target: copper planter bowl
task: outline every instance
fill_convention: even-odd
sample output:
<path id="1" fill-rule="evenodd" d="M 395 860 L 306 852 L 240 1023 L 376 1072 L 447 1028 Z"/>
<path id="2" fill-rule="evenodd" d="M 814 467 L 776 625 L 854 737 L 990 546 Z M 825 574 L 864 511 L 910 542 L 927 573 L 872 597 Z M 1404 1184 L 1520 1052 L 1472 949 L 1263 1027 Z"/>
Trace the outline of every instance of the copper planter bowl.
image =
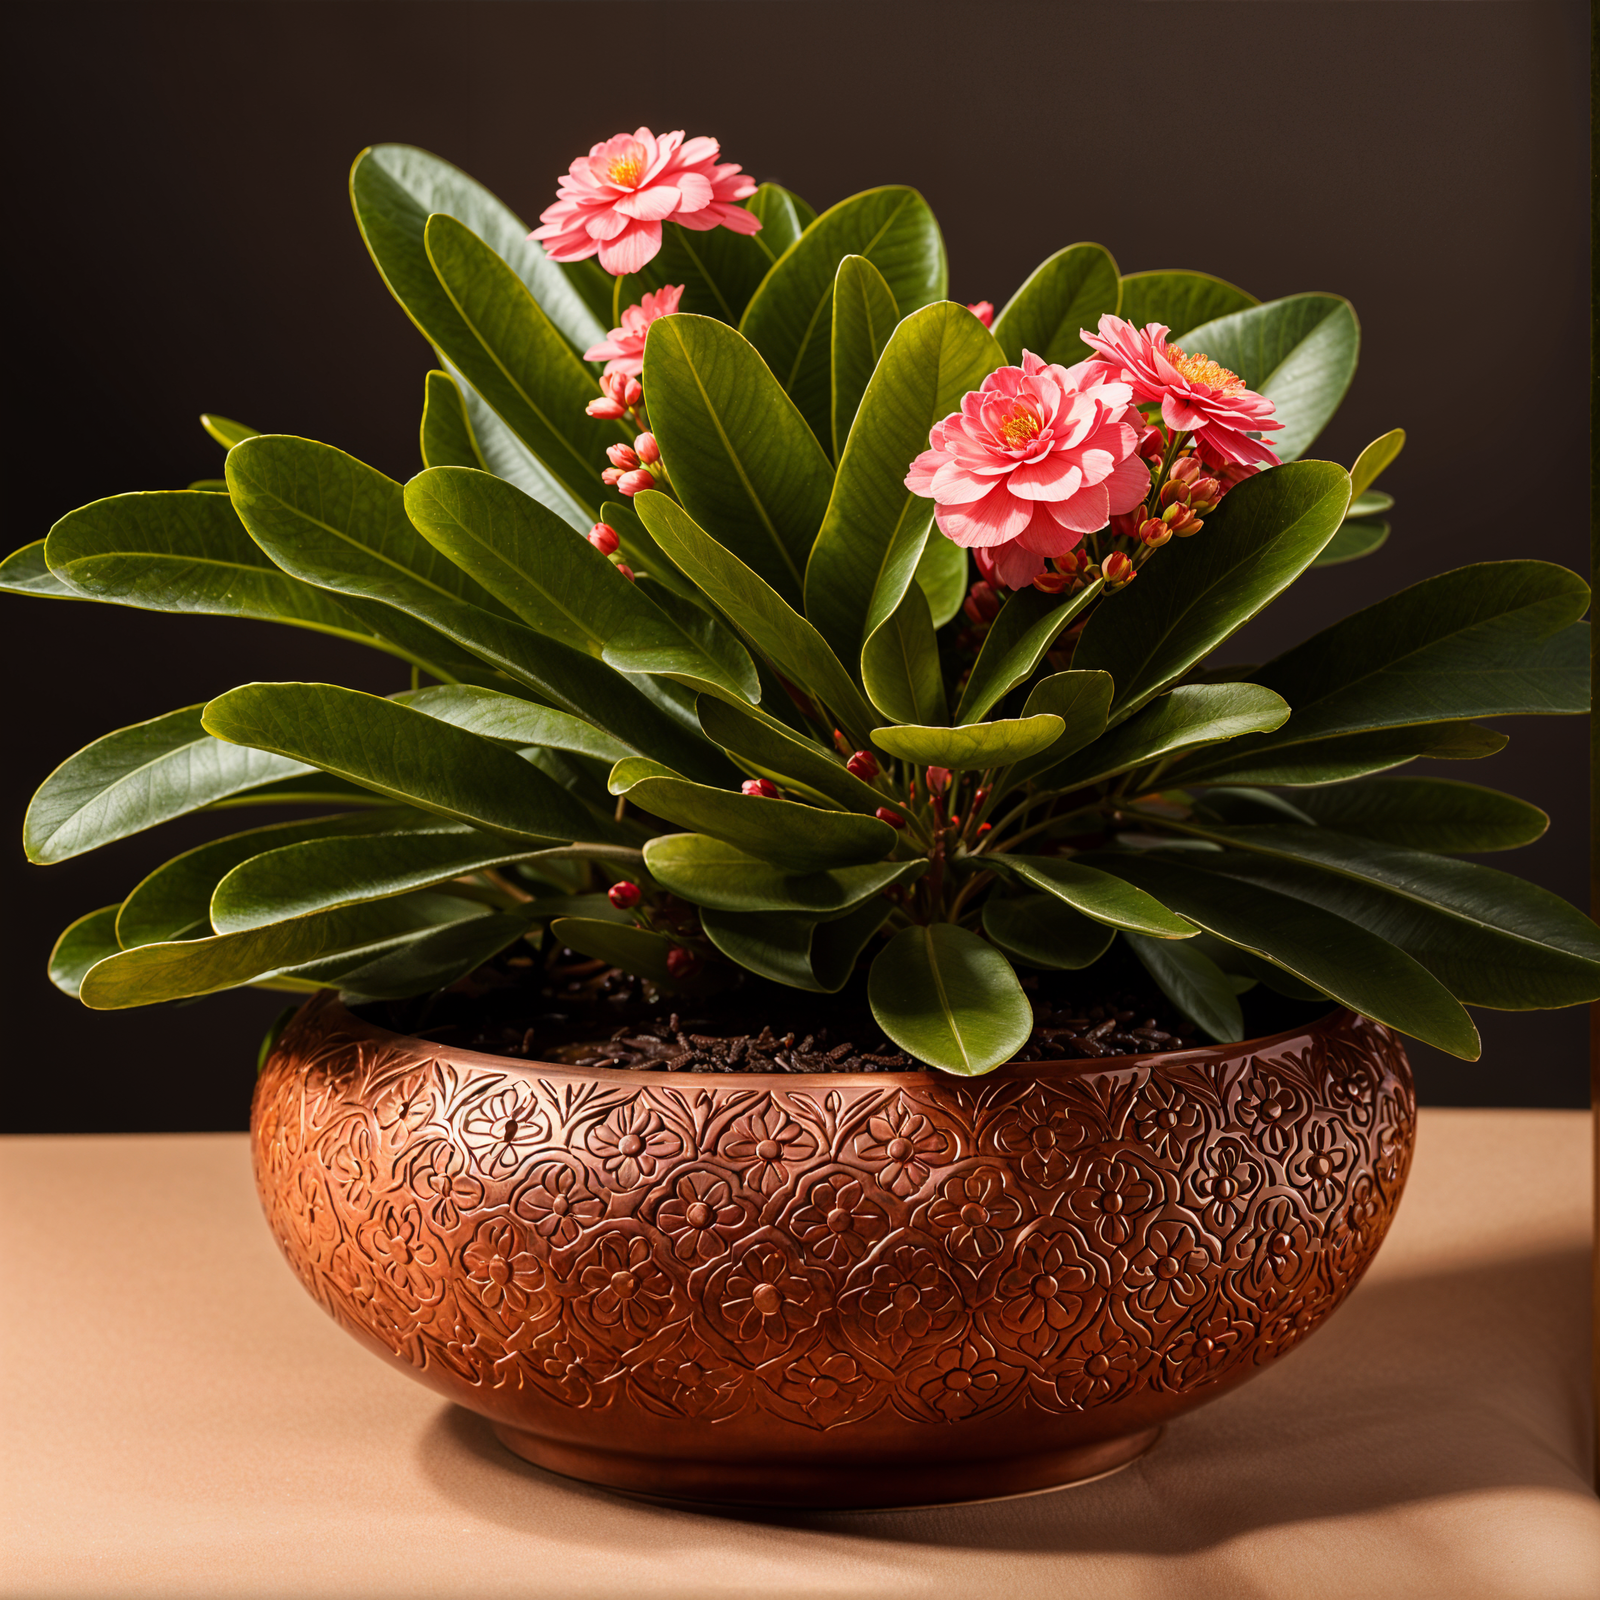
<path id="1" fill-rule="evenodd" d="M 1360 1278 L 1388 1228 L 1409 1167 L 1416 1115 L 1404 1049 L 1386 1028 L 1341 1011 L 1305 1029 L 1232 1046 L 1088 1062 L 1015 1065 L 971 1081 L 925 1072 L 855 1075 L 642 1074 L 522 1062 L 390 1034 L 320 995 L 301 1011 L 268 1061 L 254 1099 L 252 1141 L 259 1192 L 276 1239 L 306 1288 L 343 1327 L 448 1398 L 486 1417 L 512 1451 L 553 1470 L 627 1491 L 727 1502 L 869 1506 L 1000 1496 L 1085 1478 L 1134 1458 L 1167 1420 L 1222 1393 L 1287 1352 L 1323 1321 Z"/>

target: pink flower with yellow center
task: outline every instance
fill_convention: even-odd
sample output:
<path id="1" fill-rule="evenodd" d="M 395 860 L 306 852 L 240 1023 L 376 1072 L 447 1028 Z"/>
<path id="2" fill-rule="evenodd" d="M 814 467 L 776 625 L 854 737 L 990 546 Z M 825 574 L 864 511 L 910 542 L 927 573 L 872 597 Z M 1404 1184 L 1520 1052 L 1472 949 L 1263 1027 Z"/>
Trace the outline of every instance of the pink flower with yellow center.
<path id="1" fill-rule="evenodd" d="M 1024 351 L 1021 366 L 1001 367 L 961 400 L 961 410 L 933 426 L 929 449 L 915 459 L 905 480 L 908 490 L 936 501 L 935 519 L 940 530 L 956 544 L 981 551 L 984 575 L 1011 588 L 1022 588 L 1044 573 L 1046 557 L 1066 555 L 1088 534 L 1105 527 L 1111 516 L 1129 512 L 1149 493 L 1149 466 L 1136 454 L 1142 426 L 1128 383 L 1108 379 L 1101 364 L 1086 362 L 1065 369 Z"/>
<path id="2" fill-rule="evenodd" d="M 656 319 L 676 313 L 685 287 L 668 285 L 653 293 L 645 293 L 638 304 L 630 306 L 622 313 L 621 326 L 611 330 L 605 339 L 583 352 L 586 361 L 607 360 L 604 375 L 616 373 L 636 377 L 642 373 L 644 347 L 650 324 Z"/>
<path id="3" fill-rule="evenodd" d="M 541 225 L 529 237 L 543 243 L 551 260 L 571 263 L 598 254 L 602 268 L 616 276 L 639 271 L 661 248 L 663 220 L 672 220 L 699 232 L 723 225 L 745 235 L 760 231 L 760 220 L 735 202 L 754 194 L 757 184 L 736 164 L 718 163 L 719 142 L 703 136 L 686 141 L 681 130 L 657 137 L 642 126 L 632 134 L 620 134 L 591 148 L 588 156 L 575 159 L 559 184 L 559 199 L 541 213 Z"/>
<path id="4" fill-rule="evenodd" d="M 1174 433 L 1192 433 L 1208 465 L 1236 464 L 1252 468 L 1280 465 L 1278 457 L 1254 434 L 1279 429 L 1284 425 L 1273 419 L 1274 402 L 1248 388 L 1243 379 L 1202 353 L 1190 354 L 1167 342 L 1168 327 L 1152 322 L 1142 330 L 1109 313 L 1099 318 L 1098 335 L 1083 331 L 1081 336 L 1098 354 L 1090 361 L 1108 377 L 1129 384 L 1137 404 L 1160 404 L 1163 424 Z"/>

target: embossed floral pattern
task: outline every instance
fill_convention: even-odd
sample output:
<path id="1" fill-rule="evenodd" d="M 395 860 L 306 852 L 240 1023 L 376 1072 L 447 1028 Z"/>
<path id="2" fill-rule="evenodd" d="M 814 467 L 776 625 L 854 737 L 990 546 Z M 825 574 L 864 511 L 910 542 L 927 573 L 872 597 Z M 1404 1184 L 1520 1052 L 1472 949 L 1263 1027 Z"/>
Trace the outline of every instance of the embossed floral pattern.
<path id="1" fill-rule="evenodd" d="M 1051 1189 L 1057 1186 L 1067 1177 L 1072 1155 L 1089 1140 L 1090 1134 L 1067 1100 L 1039 1085 L 1033 1085 L 999 1124 L 995 1140 L 1000 1149 L 1019 1158 L 1020 1170 L 1030 1183 Z"/>
<path id="2" fill-rule="evenodd" d="M 712 1171 L 698 1169 L 678 1174 L 671 1182 L 669 1194 L 656 1206 L 655 1225 L 671 1240 L 672 1254 L 685 1263 L 704 1261 L 725 1253 L 733 1239 L 742 1232 L 749 1215 L 748 1209 L 735 1198 L 733 1180 Z"/>
<path id="3" fill-rule="evenodd" d="M 786 1114 L 770 1105 L 737 1120 L 722 1146 L 722 1154 L 740 1167 L 747 1185 L 763 1194 L 769 1194 L 784 1184 L 797 1166 L 816 1153 L 816 1138 Z"/>
<path id="4" fill-rule="evenodd" d="M 470 1289 L 485 1306 L 511 1316 L 523 1316 L 546 1289 L 547 1269 L 543 1258 L 530 1252 L 520 1226 L 504 1219 L 480 1222 L 470 1243 L 462 1251 L 462 1262 Z"/>
<path id="5" fill-rule="evenodd" d="M 1126 1154 L 1100 1154 L 1087 1161 L 1067 1200 L 1068 1213 L 1087 1225 L 1093 1236 L 1110 1249 L 1126 1245 L 1133 1238 L 1142 1219 L 1156 1207 L 1161 1193 L 1157 1180 L 1148 1166 Z"/>
<path id="6" fill-rule="evenodd" d="M 620 1189 L 629 1190 L 656 1176 L 663 1163 L 680 1154 L 683 1148 L 682 1136 L 668 1127 L 660 1113 L 636 1100 L 623 1105 L 591 1133 L 589 1148 L 600 1160 L 604 1171 Z"/>
<path id="7" fill-rule="evenodd" d="M 607 1203 L 590 1190 L 581 1171 L 562 1163 L 550 1162 L 535 1167 L 527 1183 L 517 1194 L 513 1204 L 516 1214 L 530 1223 L 539 1237 L 554 1247 L 569 1246 L 604 1217 Z"/>
<path id="8" fill-rule="evenodd" d="M 889 1231 L 887 1213 L 869 1197 L 859 1177 L 842 1173 L 829 1173 L 810 1187 L 803 1202 L 788 1215 L 788 1227 L 810 1257 L 841 1270 L 865 1256 L 875 1242 Z"/>
<path id="9" fill-rule="evenodd" d="M 816 1427 L 827 1428 L 847 1420 L 855 1420 L 877 1408 L 873 1401 L 881 1386 L 855 1356 L 837 1349 L 823 1347 L 814 1349 L 785 1367 L 775 1386 L 780 1397 L 799 1409 Z"/>
<path id="10" fill-rule="evenodd" d="M 1181 1161 L 1190 1146 L 1206 1127 L 1202 1107 L 1175 1084 L 1156 1079 L 1147 1083 L 1134 1110 L 1133 1125 L 1139 1140 L 1156 1155 L 1170 1161 Z"/>
<path id="11" fill-rule="evenodd" d="M 948 1144 L 946 1137 L 926 1116 L 904 1104 L 895 1104 L 870 1119 L 866 1136 L 857 1140 L 856 1151 L 871 1166 L 880 1185 L 896 1197 L 904 1198 L 920 1190 L 927 1182 L 934 1164 L 945 1155 Z"/>
<path id="12" fill-rule="evenodd" d="M 481 1205 L 484 1197 L 484 1185 L 467 1170 L 466 1160 L 460 1149 L 446 1139 L 438 1138 L 423 1142 L 406 1165 L 405 1171 L 412 1191 L 426 1197 L 429 1214 L 438 1227 L 450 1232 L 459 1226 L 464 1212 L 472 1212 Z"/>
<path id="13" fill-rule="evenodd" d="M 542 1144 L 546 1137 L 546 1128 L 535 1098 L 525 1085 L 517 1085 L 490 1095 L 471 1106 L 462 1119 L 461 1136 L 481 1171 L 493 1178 L 502 1178 L 516 1171 L 532 1151 Z"/>
<path id="14" fill-rule="evenodd" d="M 1319 1212 L 1337 1204 L 1344 1195 L 1346 1174 L 1351 1162 L 1350 1151 L 1339 1138 L 1334 1126 L 1327 1122 L 1314 1122 L 1304 1130 L 1299 1151 L 1287 1164 L 1291 1181 L 1304 1189 L 1311 1204 Z"/>
<path id="15" fill-rule="evenodd" d="M 1005 1244 L 1006 1232 L 1020 1221 L 1024 1210 L 1015 1195 L 1008 1189 L 1003 1172 L 986 1166 L 945 1180 L 936 1198 L 927 1208 L 927 1226 L 942 1236 L 955 1259 L 975 1264 L 999 1254 Z"/>
<path id="16" fill-rule="evenodd" d="M 1090 1307 L 1103 1300 L 1109 1273 L 1096 1259 L 1082 1235 L 1069 1227 L 1027 1236 L 1018 1243 L 1012 1260 L 996 1287 L 994 1312 L 1012 1342 L 1034 1357 L 1042 1357 L 1061 1344 L 1067 1335 L 1084 1317 Z"/>
<path id="17" fill-rule="evenodd" d="M 857 1268 L 841 1301 L 842 1320 L 852 1339 L 884 1361 L 899 1362 L 913 1346 L 942 1341 L 958 1328 L 963 1319 L 962 1297 L 935 1252 L 920 1244 L 903 1243 L 889 1247 L 880 1259 Z"/>
<path id="18" fill-rule="evenodd" d="M 578 1282 L 581 1293 L 575 1303 L 602 1340 L 632 1344 L 645 1337 L 666 1320 L 674 1298 L 674 1283 L 654 1256 L 649 1239 L 615 1231 L 598 1237 L 579 1265 Z"/>
<path id="19" fill-rule="evenodd" d="M 829 1287 L 824 1276 L 802 1265 L 794 1252 L 777 1237 L 757 1236 L 737 1246 L 728 1261 L 714 1268 L 706 1284 L 705 1302 L 714 1326 L 728 1338 L 747 1348 L 758 1364 L 779 1355 L 814 1326 Z"/>

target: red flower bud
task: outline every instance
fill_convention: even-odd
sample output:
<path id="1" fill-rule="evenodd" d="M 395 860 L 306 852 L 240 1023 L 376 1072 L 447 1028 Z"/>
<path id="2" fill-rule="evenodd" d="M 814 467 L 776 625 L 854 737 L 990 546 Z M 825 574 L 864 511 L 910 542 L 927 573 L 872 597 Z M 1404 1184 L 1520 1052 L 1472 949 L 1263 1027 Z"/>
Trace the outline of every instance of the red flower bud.
<path id="1" fill-rule="evenodd" d="M 837 751 L 842 755 L 847 754 L 850 750 L 850 744 L 841 729 L 835 728 L 832 733 L 833 742 Z"/>
<path id="2" fill-rule="evenodd" d="M 961 825 L 961 816 L 953 812 L 949 818 L 949 826 L 954 829 L 959 829 Z"/>
<path id="3" fill-rule="evenodd" d="M 972 805 L 975 811 L 981 808 L 988 799 L 990 791 L 986 788 L 979 788 L 974 795 Z"/>
<path id="4" fill-rule="evenodd" d="M 611 420 L 619 419 L 625 415 L 626 409 L 619 401 L 609 397 L 602 397 L 589 402 L 585 408 L 587 415 L 596 419 Z"/>
<path id="5" fill-rule="evenodd" d="M 679 946 L 674 946 L 667 952 L 666 965 L 669 976 L 675 980 L 683 980 L 691 976 L 699 969 L 700 959 L 692 950 Z"/>
<path id="6" fill-rule="evenodd" d="M 981 321 L 986 328 L 992 328 L 995 312 L 993 303 L 985 300 L 974 303 L 969 303 L 966 308 Z"/>
<path id="7" fill-rule="evenodd" d="M 1178 537 L 1188 537 L 1200 531 L 1203 523 L 1188 506 L 1176 504 L 1168 507 L 1162 515 L 1162 519 L 1171 529 L 1172 533 Z"/>
<path id="8" fill-rule="evenodd" d="M 984 821 L 977 830 L 977 834 L 981 835 L 991 830 L 992 824 Z"/>
<path id="9" fill-rule="evenodd" d="M 1190 508 L 1198 514 L 1208 514 L 1215 509 L 1223 496 L 1224 490 L 1216 477 L 1205 477 L 1196 481 L 1191 487 L 1189 498 Z"/>
<path id="10" fill-rule="evenodd" d="M 654 435 L 649 432 L 641 432 L 635 440 L 634 447 L 640 461 L 648 465 L 660 461 L 660 450 Z"/>
<path id="11" fill-rule="evenodd" d="M 1121 552 L 1113 552 L 1102 561 L 1102 573 L 1109 586 L 1120 587 L 1131 581 L 1136 574 L 1133 564 L 1129 557 Z"/>
<path id="12" fill-rule="evenodd" d="M 1202 465 L 1192 454 L 1184 453 L 1174 462 L 1169 472 L 1169 482 L 1175 481 L 1182 484 L 1191 485 L 1201 477 Z"/>
<path id="13" fill-rule="evenodd" d="M 988 582 L 980 581 L 973 584 L 963 605 L 964 612 L 973 623 L 981 626 L 993 622 L 1001 607 L 1001 600 L 995 589 Z"/>
<path id="14" fill-rule="evenodd" d="M 619 536 L 614 528 L 602 522 L 594 525 L 585 536 L 592 545 L 604 556 L 609 556 L 616 552 L 619 547 Z"/>
<path id="15" fill-rule="evenodd" d="M 925 770 L 924 776 L 930 795 L 941 795 L 948 789 L 952 775 L 950 769 L 936 766 L 928 766 Z"/>
<path id="16" fill-rule="evenodd" d="M 640 492 L 654 488 L 656 480 L 649 470 L 641 469 L 626 472 L 617 480 L 617 488 L 622 495 L 630 497 Z"/>
<path id="17" fill-rule="evenodd" d="M 633 470 L 639 466 L 639 458 L 631 447 L 625 444 L 617 443 L 607 447 L 606 454 L 612 465 L 625 471 Z"/>
<path id="18" fill-rule="evenodd" d="M 878 807 L 874 813 L 877 818 L 895 829 L 903 829 L 906 825 L 906 820 L 901 814 L 887 807 Z"/>
<path id="19" fill-rule="evenodd" d="M 613 467 L 601 470 L 602 481 L 609 486 L 615 486 L 620 480 L 623 474 L 621 469 Z"/>
<path id="20" fill-rule="evenodd" d="M 1159 498 L 1162 508 L 1168 508 L 1175 504 L 1187 504 L 1189 485 L 1175 477 L 1168 480 L 1162 487 Z"/>
<path id="21" fill-rule="evenodd" d="M 781 790 L 771 780 L 764 778 L 755 778 L 744 781 L 741 786 L 741 792 L 747 796 L 765 798 L 781 798 Z"/>
<path id="22" fill-rule="evenodd" d="M 622 910 L 628 910 L 637 905 L 641 898 L 641 891 L 637 885 L 628 881 L 620 881 L 611 885 L 607 892 L 607 897 L 613 906 Z"/>
<path id="23" fill-rule="evenodd" d="M 1157 465 L 1163 458 L 1167 445 L 1166 435 L 1159 426 L 1150 426 L 1142 433 L 1137 449 L 1137 454 L 1143 459 Z"/>
<path id="24" fill-rule="evenodd" d="M 858 750 L 852 754 L 846 763 L 847 769 L 855 776 L 864 782 L 871 783 L 879 775 L 880 765 L 873 752 L 866 750 Z"/>
<path id="25" fill-rule="evenodd" d="M 1146 544 L 1152 547 L 1159 547 L 1169 541 L 1172 535 L 1171 530 L 1166 522 L 1158 518 L 1151 518 L 1142 523 L 1138 530 L 1138 537 Z"/>
<path id="26" fill-rule="evenodd" d="M 619 562 L 614 563 L 616 570 L 630 582 L 636 582 L 636 576 L 632 569 L 624 562 Z"/>
<path id="27" fill-rule="evenodd" d="M 611 373 L 600 378 L 600 387 L 606 395 L 626 409 L 631 409 L 639 404 L 643 396 L 642 388 L 637 379 L 620 373 Z"/>
<path id="28" fill-rule="evenodd" d="M 1038 590 L 1047 594 L 1058 594 L 1074 583 L 1074 579 L 1068 574 L 1048 569 L 1033 580 L 1033 587 Z"/>

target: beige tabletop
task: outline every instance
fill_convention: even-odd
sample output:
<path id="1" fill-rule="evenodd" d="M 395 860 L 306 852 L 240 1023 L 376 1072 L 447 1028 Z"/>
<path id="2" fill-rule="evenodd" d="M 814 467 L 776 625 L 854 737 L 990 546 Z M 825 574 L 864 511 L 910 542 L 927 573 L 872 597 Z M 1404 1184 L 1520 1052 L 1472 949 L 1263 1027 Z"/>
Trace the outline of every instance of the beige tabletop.
<path id="1" fill-rule="evenodd" d="M 1564 1600 L 1600 1596 L 1600 1513 L 1588 1472 L 1589 1118 L 1578 1112 L 1424 1110 L 1414 1175 L 1389 1241 L 1353 1299 L 1304 1348 L 1231 1395 L 1175 1423 L 1153 1453 L 1116 1476 L 1076 1488 L 1003 1502 L 916 1512 L 731 1514 L 629 1500 L 542 1472 L 506 1454 L 479 1423 L 366 1353 L 324 1317 L 278 1258 L 256 1207 L 243 1135 L 19 1138 L 0 1142 L 4 1346 L 0 1590 L 6 1597 L 407 1597 L 664 1600 L 754 1596 L 838 1600 L 998 1600 L 1090 1596 L 1098 1600 L 1319 1600 L 1323 1597 Z"/>

